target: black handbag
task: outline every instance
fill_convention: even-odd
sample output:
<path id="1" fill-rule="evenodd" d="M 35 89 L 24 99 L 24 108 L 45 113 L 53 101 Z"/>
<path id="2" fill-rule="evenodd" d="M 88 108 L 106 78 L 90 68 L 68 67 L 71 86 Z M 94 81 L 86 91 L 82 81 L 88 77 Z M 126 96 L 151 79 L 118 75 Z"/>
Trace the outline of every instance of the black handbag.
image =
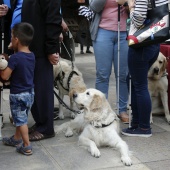
<path id="1" fill-rule="evenodd" d="M 169 13 L 168 4 L 166 4 L 156 7 L 155 4 L 155 0 L 151 0 L 152 8 L 153 9 L 149 10 L 148 9 L 147 18 L 144 23 L 140 28 L 136 28 L 133 23 L 133 22 L 130 21 L 130 26 L 128 31 L 128 35 L 127 38 L 129 47 L 137 48 L 140 47 L 147 46 L 152 44 L 161 43 L 169 39 Z M 129 20 L 127 23 L 128 26 L 129 22 Z"/>

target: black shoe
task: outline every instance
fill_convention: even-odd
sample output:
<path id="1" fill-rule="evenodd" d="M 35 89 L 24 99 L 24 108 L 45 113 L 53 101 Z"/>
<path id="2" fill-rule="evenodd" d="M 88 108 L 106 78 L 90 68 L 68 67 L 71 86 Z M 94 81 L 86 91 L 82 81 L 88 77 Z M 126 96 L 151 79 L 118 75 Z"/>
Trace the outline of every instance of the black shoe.
<path id="1" fill-rule="evenodd" d="M 83 50 L 82 52 L 81 50 L 80 54 L 84 54 Z"/>
<path id="2" fill-rule="evenodd" d="M 90 54 L 92 53 L 94 52 L 92 52 L 89 50 L 88 50 L 85 52 Z"/>
<path id="3" fill-rule="evenodd" d="M 54 108 L 54 115 L 53 120 L 55 120 L 59 119 L 59 108 Z"/>

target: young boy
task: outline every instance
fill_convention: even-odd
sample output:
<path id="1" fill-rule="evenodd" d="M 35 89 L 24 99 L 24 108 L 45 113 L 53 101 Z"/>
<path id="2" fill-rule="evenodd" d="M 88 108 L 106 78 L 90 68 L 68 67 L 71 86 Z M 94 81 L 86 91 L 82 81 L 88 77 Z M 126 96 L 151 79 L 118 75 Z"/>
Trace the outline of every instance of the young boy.
<path id="1" fill-rule="evenodd" d="M 34 97 L 34 85 L 33 81 L 35 64 L 35 57 L 33 53 L 29 50 L 29 46 L 33 38 L 34 30 L 31 24 L 21 22 L 23 23 L 16 24 L 12 29 L 12 35 L 11 40 L 12 46 L 14 53 L 9 59 L 7 68 L 1 72 L 1 76 L 3 80 L 8 80 L 10 76 L 10 93 L 9 97 L 10 103 L 10 107 L 13 119 L 16 126 L 16 130 L 15 135 L 9 137 L 5 137 L 1 140 L 5 145 L 12 146 L 16 147 L 17 152 L 21 153 L 25 155 L 32 155 L 32 147 L 29 140 L 28 132 L 28 128 L 27 124 L 28 114 L 33 103 Z"/>

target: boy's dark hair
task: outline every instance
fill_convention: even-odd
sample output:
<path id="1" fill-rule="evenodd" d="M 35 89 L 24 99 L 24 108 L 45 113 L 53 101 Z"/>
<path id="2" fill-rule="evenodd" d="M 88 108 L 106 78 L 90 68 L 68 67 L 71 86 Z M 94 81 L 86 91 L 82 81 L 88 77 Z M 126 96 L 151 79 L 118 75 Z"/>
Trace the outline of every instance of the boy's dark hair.
<path id="1" fill-rule="evenodd" d="M 13 36 L 18 38 L 21 44 L 21 45 L 28 46 L 29 46 L 33 38 L 34 33 L 34 29 L 32 25 L 28 23 L 24 22 L 20 22 L 22 23 L 15 24 L 13 28 L 12 29 Z"/>

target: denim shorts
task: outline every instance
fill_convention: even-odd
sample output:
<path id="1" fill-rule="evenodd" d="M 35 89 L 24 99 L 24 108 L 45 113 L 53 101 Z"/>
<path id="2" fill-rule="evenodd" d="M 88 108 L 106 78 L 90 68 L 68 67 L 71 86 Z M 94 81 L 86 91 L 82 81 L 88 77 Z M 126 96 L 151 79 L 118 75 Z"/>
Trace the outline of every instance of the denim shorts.
<path id="1" fill-rule="evenodd" d="M 10 94 L 9 96 L 11 112 L 13 119 L 14 122 L 16 126 L 21 126 L 27 124 L 28 118 L 28 113 L 29 113 L 34 100 L 34 89 L 31 89 L 31 90 L 27 92 L 23 92 L 18 94 Z"/>

